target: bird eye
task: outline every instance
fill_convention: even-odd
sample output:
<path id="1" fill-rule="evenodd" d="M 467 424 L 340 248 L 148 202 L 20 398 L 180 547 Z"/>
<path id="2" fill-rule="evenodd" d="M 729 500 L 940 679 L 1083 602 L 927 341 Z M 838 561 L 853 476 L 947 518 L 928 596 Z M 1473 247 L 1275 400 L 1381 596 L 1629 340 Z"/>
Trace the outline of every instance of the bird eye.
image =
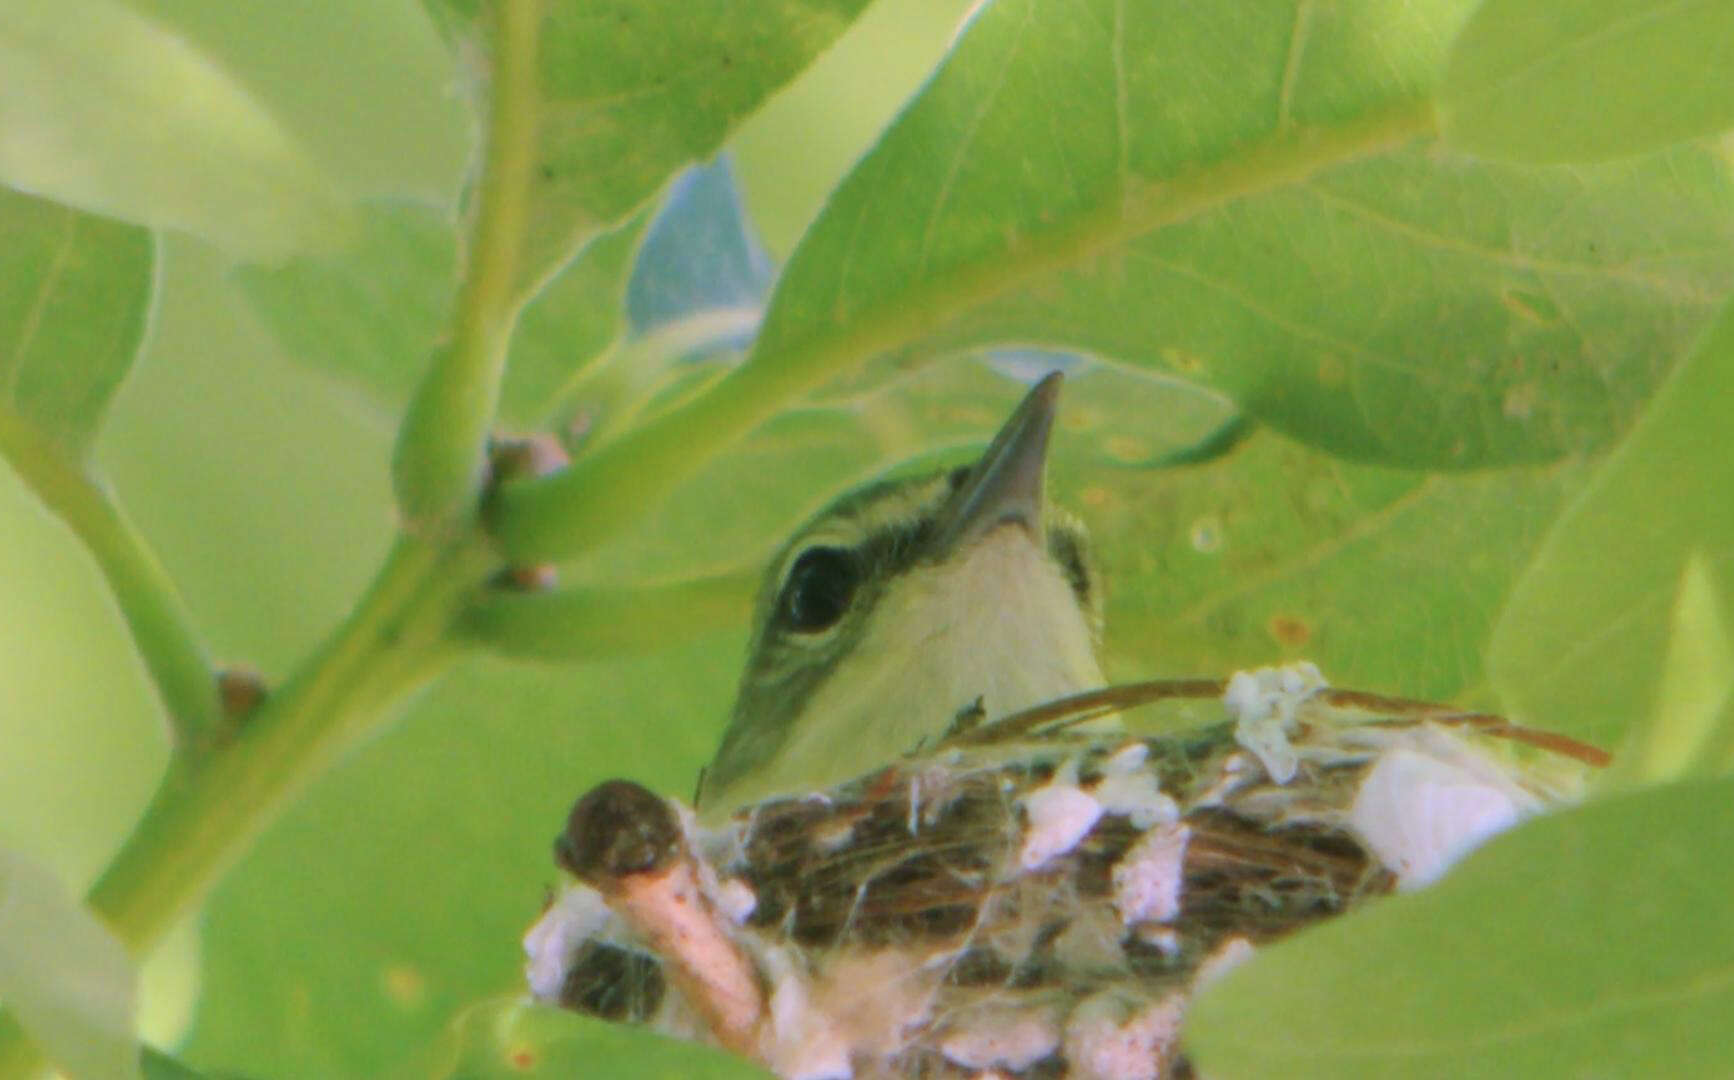
<path id="1" fill-rule="evenodd" d="M 835 624 L 847 610 L 858 583 L 858 570 L 850 551 L 833 547 L 814 547 L 802 553 L 791 568 L 782 591 L 779 605 L 787 622 L 796 632 L 813 633 L 826 629 Z"/>

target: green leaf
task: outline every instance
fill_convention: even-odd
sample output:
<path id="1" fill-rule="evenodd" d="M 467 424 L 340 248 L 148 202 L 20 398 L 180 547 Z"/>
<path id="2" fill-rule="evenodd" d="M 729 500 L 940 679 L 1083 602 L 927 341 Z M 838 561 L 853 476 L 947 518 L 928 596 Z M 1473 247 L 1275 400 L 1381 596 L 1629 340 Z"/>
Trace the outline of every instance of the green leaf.
<path id="1" fill-rule="evenodd" d="M 751 357 L 708 392 L 579 459 L 565 473 L 508 487 L 489 518 L 504 548 L 521 561 L 574 556 L 596 545 L 691 474 L 695 464 L 768 420 L 780 409 L 888 351 L 919 359 L 947 351 L 1009 345 L 1073 351 L 1216 388 L 1254 418 L 1347 459 L 1408 466 L 1462 468 L 1552 460 L 1611 442 L 1734 281 L 1734 186 L 1722 161 L 1697 150 L 1589 169 L 1538 171 L 1457 159 L 1413 143 L 1432 133 L 1433 91 L 1445 50 L 1468 6 L 1447 0 L 1401 5 L 1194 5 L 1141 20 L 1108 0 L 1009 0 L 980 8 L 941 69 L 837 190 L 785 268 Z"/>
<path id="2" fill-rule="evenodd" d="M 944 341 L 998 337 L 1066 343 L 1218 388 L 1257 419 L 1338 456 L 1373 463 L 1448 469 L 1546 461 L 1603 446 L 1631 423 L 1641 403 L 1721 302 L 1734 264 L 1734 188 L 1719 162 L 1697 152 L 1567 173 L 1455 164 L 1415 148 L 1344 167 L 1141 238 L 1121 253 L 1058 278 L 1044 278 L 968 316 Z"/>
<path id="3" fill-rule="evenodd" d="M 726 0 L 603 0 L 551 0 L 542 34 L 542 135 L 530 218 L 537 223 L 523 254 L 522 278 L 537 283 L 598 231 L 623 221 L 686 163 L 714 154 L 732 129 L 837 38 L 865 5 L 865 0 L 782 0 L 755 6 L 749 16 Z M 475 4 L 453 0 L 429 0 L 450 34 L 461 39 L 477 37 Z"/>
<path id="4" fill-rule="evenodd" d="M 133 1032 L 135 969 L 125 949 L 106 927 L 71 897 L 54 873 L 18 852 L 0 848 L 0 998 L 50 1058 L 76 1080 L 121 1080 L 139 1076 L 138 1049 Z"/>
<path id="5" fill-rule="evenodd" d="M 1213 1077 L 1370 1078 L 1516 1076 L 1539 1080 L 1600 1075 L 1716 1078 L 1727 1073 L 1726 1017 L 1734 1011 L 1734 922 L 1727 918 L 1726 898 L 1734 883 L 1734 780 L 1664 787 L 1547 817 L 1499 837 L 1467 859 L 1436 887 L 1381 902 L 1352 918 L 1328 922 L 1265 950 L 1199 998 L 1189 1018 L 1189 1044 L 1202 1072 Z"/>
<path id="6" fill-rule="evenodd" d="M 864 381 L 861 386 L 835 385 L 808 407 L 786 411 L 750 435 L 741 445 L 707 463 L 665 503 L 637 526 L 573 565 L 574 578 L 599 585 L 662 581 L 695 573 L 722 573 L 760 564 L 800 522 L 845 488 L 891 470 L 937 469 L 961 463 L 980 451 L 1027 387 L 989 364 L 962 358 Z M 1055 449 L 1056 459 L 1118 470 L 1192 448 L 1219 430 L 1234 414 L 1217 396 L 1183 383 L 1062 359 L 1075 370 L 1066 387 Z"/>
<path id="7" fill-rule="evenodd" d="M 440 1080 L 512 1080 L 519 1077 L 561 1080 L 575 1076 L 603 1074 L 623 1080 L 759 1080 L 768 1076 L 763 1070 L 714 1048 L 655 1035 L 646 1030 L 611 1024 L 518 999 L 479 1004 L 463 1013 L 454 1024 L 455 1060 L 434 1074 Z"/>
<path id="8" fill-rule="evenodd" d="M 1725 612 L 1734 569 L 1734 456 L 1725 451 L 1726 436 L 1734 409 L 1734 309 L 1728 308 L 1650 403 L 1641 420 L 1562 515 L 1506 605 L 1491 647 L 1490 670 L 1507 709 L 1524 719 L 1605 743 L 1616 739 L 1651 708 L 1668 643 L 1671 609 L 1689 559 L 1698 558 L 1720 588 Z"/>
<path id="9" fill-rule="evenodd" d="M 142 1056 L 142 1080 L 244 1080 L 239 1074 L 225 1073 L 221 1074 L 199 1071 L 172 1057 L 145 1046 Z"/>
<path id="10" fill-rule="evenodd" d="M 538 292 L 521 316 L 512 344 L 500 410 L 506 420 L 521 425 L 541 425 L 566 412 L 574 385 L 618 342 L 626 323 L 624 295 L 649 214 L 641 213 L 618 227 L 597 236 Z"/>
<path id="11" fill-rule="evenodd" d="M 155 286 L 155 243 L 147 232 L 0 188 L 0 453 L 45 507 L 61 519 L 99 568 L 158 692 L 172 730 L 183 740 L 203 739 L 220 725 L 220 715 L 210 667 L 181 599 L 161 565 L 90 470 L 86 459 L 107 405 L 128 372 L 145 333 Z"/>
<path id="12" fill-rule="evenodd" d="M 1653 784 L 1678 779 L 1692 772 L 1718 772 L 1726 764 L 1706 755 L 1719 728 L 1727 725 L 1734 698 L 1734 644 L 1722 598 L 1725 594 L 1701 554 L 1689 555 L 1669 618 L 1667 652 L 1659 678 L 1655 705 L 1641 724 L 1635 726 L 1617 757 L 1615 776 L 1608 779 Z"/>
<path id="13" fill-rule="evenodd" d="M 145 230 L 113 222 L 0 188 L 0 408 L 7 408 L 70 457 L 85 456 L 110 400 L 128 372 L 146 328 L 153 291 L 154 244 Z"/>
<path id="14" fill-rule="evenodd" d="M 243 85 L 249 95 L 295 137 L 348 199 L 399 197 L 449 208 L 468 161 L 474 125 L 453 85 L 459 74 L 419 0 L 299 0 L 291 4 L 234 4 L 224 0 L 123 0 L 126 6 L 147 16 L 186 41 Z"/>
<path id="15" fill-rule="evenodd" d="M 374 398 L 394 409 L 401 408 L 418 382 L 433 347 L 446 328 L 455 287 L 455 232 L 448 215 L 426 208 L 374 203 L 364 209 L 359 227 L 342 251 L 302 256 L 276 267 L 248 266 L 239 268 L 234 276 L 251 303 L 295 359 L 365 388 Z"/>
<path id="16" fill-rule="evenodd" d="M 361 229 L 341 252 L 303 256 L 278 267 L 245 266 L 234 277 L 251 303 L 295 360 L 361 388 L 371 399 L 391 411 L 401 409 L 418 382 L 435 345 L 447 331 L 455 285 L 456 227 L 446 214 L 425 208 L 375 203 L 364 210 Z M 578 373 L 614 343 L 624 323 L 622 299 L 646 217 L 641 216 L 598 236 L 544 286 L 525 309 L 513 340 L 502 397 L 502 417 L 510 423 L 528 427 L 544 421 Z"/>
<path id="17" fill-rule="evenodd" d="M 1453 48 L 1441 88 L 1441 126 L 1452 145 L 1472 153 L 1516 161 L 1540 163 L 1593 161 L 1651 150 L 1734 126 L 1734 84 L 1726 76 L 1734 39 L 1734 7 L 1719 0 L 1488 0 L 1477 9 Z"/>
<path id="18" fill-rule="evenodd" d="M 793 257 L 771 307 L 754 363 L 819 377 L 891 342 L 937 349 L 1015 341 L 1077 349 L 1215 386 L 1261 420 L 1340 455 L 1395 464 L 1455 467 L 1547 459 L 1607 442 L 1705 318 L 1734 271 L 1734 191 L 1720 162 L 1695 154 L 1593 171 L 1521 172 L 1398 147 L 1427 130 L 1423 115 L 1442 52 L 1465 7 L 1451 3 L 1323 8 L 1312 5 L 1195 5 L 1156 20 L 1132 18 L 1105 0 L 1024 0 L 984 7 L 939 74 L 842 185 Z"/>
<path id="19" fill-rule="evenodd" d="M 1248 438 L 1228 456 L 1189 468 L 1104 474 L 1099 467 L 1068 465 L 1062 451 L 1054 477 L 1055 495 L 1080 512 L 1090 526 L 1106 583 L 1106 658 L 1111 678 L 1217 675 L 1264 664 L 1312 659 L 1335 685 L 1421 698 L 1486 703 L 1484 657 L 1504 600 L 1525 569 L 1583 470 L 1569 466 L 1431 474 L 1347 463 L 1266 431 Z"/>
<path id="20" fill-rule="evenodd" d="M 334 186 L 297 137 L 219 62 L 169 25 L 118 0 L 69 0 L 53 6 L 11 3 L 0 10 L 0 117 L 8 135 L 0 147 L 0 180 L 79 207 L 150 226 L 181 229 L 249 258 L 278 258 L 312 243 L 328 242 L 344 222 L 344 208 Z"/>

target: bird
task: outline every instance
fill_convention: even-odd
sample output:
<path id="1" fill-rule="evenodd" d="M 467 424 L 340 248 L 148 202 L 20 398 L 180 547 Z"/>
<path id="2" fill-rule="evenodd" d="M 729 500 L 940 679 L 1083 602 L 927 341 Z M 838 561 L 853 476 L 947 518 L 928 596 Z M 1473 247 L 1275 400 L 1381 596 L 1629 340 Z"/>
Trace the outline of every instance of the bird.
<path id="1" fill-rule="evenodd" d="M 959 469 L 873 483 L 837 499 L 799 528 L 766 569 L 731 719 L 690 810 L 627 779 L 608 780 L 577 800 L 554 847 L 556 862 L 573 877 L 525 937 L 527 983 L 538 1000 L 726 1047 L 786 1078 L 1168 1080 L 1196 1075 L 1181 1046 L 1181 1023 L 1196 990 L 1267 943 L 1390 892 L 1425 887 L 1475 844 L 1526 817 L 1577 797 L 1581 765 L 1606 765 L 1602 751 L 1484 714 L 1331 686 L 1310 662 L 1209 677 L 1106 685 L 1098 658 L 1103 593 L 1081 524 L 1047 502 L 1044 473 L 1062 383 L 1058 372 L 1037 381 L 976 462 Z M 1198 703 L 1179 726 L 1121 722 L 1119 713 L 1164 701 Z M 1533 762 L 1483 752 L 1482 735 L 1541 749 L 1556 759 Z"/>
<path id="2" fill-rule="evenodd" d="M 697 808 L 713 819 L 745 804 L 827 787 L 931 744 L 963 719 L 990 719 L 1103 684 L 1097 652 L 1101 628 L 1101 589 L 1081 523 L 1047 503 L 1044 474 L 1063 378 L 1057 370 L 1036 381 L 975 463 L 952 470 L 878 482 L 843 495 L 806 522 L 771 560 L 757 599 L 748 657 L 722 743 L 700 781 Z"/>

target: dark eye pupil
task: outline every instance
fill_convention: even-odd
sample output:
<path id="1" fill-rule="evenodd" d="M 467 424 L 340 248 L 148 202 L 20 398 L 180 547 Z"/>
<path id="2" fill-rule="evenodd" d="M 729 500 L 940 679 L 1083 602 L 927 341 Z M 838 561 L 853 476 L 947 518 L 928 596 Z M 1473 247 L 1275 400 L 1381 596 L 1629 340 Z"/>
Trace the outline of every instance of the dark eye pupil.
<path id="1" fill-rule="evenodd" d="M 804 552 L 793 565 L 783 590 L 781 604 L 786 620 L 793 629 L 803 632 L 816 632 L 835 624 L 847 610 L 857 583 L 856 566 L 849 553 L 839 548 L 819 547 Z"/>

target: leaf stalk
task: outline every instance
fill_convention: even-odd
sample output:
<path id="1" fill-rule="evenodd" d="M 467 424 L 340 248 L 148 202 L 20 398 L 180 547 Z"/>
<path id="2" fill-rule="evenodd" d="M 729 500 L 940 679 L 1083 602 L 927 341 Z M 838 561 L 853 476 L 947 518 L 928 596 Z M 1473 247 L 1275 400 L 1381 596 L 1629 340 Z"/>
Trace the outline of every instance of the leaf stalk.
<path id="1" fill-rule="evenodd" d="M 539 103 L 538 44 L 543 14 L 542 0 L 498 0 L 492 7 L 492 81 L 483 165 L 476 196 L 476 214 L 448 347 L 437 351 L 406 412 L 393 457 L 393 487 L 410 532 L 455 534 L 474 512 L 475 499 L 485 479 L 487 442 L 497 413 L 510 342 L 525 296 L 517 280 L 527 225 L 536 157 Z"/>
<path id="2" fill-rule="evenodd" d="M 37 429 L 5 405 L 0 405 L 0 452 L 43 505 L 60 519 L 84 546 L 108 585 L 163 707 L 177 754 L 216 741 L 229 726 L 220 704 L 213 670 L 182 598 L 161 563 L 104 486 Z"/>

